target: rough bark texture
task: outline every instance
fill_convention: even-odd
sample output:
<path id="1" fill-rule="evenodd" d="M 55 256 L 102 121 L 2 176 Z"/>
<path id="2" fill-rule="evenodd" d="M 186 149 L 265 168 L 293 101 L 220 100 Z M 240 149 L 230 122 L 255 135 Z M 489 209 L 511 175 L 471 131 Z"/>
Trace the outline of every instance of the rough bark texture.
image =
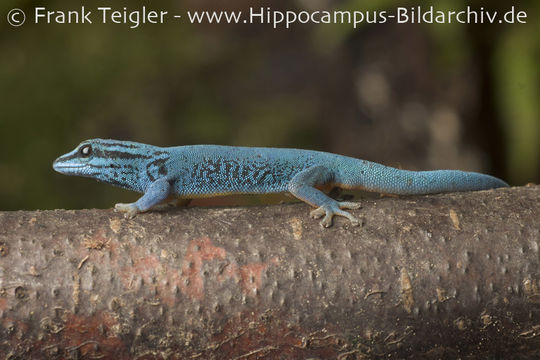
<path id="1" fill-rule="evenodd" d="M 323 229 L 309 215 L 305 204 L 239 208 L 189 208 L 147 213 L 128 220 L 110 210 L 0 212 L 0 354 L 1 358 L 144 359 L 255 359 L 328 358 L 347 359 L 388 358 L 540 358 L 540 186 L 518 188 L 409 198 L 385 198 L 364 201 L 363 209 L 352 212 L 363 218 L 363 226 L 352 228 L 344 218 L 336 218 L 333 228 Z"/>

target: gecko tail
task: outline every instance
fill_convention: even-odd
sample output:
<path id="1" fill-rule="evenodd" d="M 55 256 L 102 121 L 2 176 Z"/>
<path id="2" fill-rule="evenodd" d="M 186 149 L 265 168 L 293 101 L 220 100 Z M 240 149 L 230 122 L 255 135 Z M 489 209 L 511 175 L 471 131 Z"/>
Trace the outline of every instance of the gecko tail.
<path id="1" fill-rule="evenodd" d="M 414 171 L 399 169 L 363 160 L 357 160 L 350 158 L 339 166 L 337 172 L 336 183 L 339 187 L 351 189 L 360 189 L 377 192 L 404 195 L 415 195 L 454 192 L 485 190 L 510 186 L 505 182 L 493 176 L 481 173 L 456 170 L 446 170 Z"/>
<path id="2" fill-rule="evenodd" d="M 413 171 L 393 169 L 391 176 L 388 177 L 388 182 L 381 187 L 379 191 L 387 191 L 392 193 L 405 195 L 426 194 L 454 192 L 485 190 L 510 186 L 506 182 L 493 176 L 474 172 L 470 172 L 455 170 Z"/>

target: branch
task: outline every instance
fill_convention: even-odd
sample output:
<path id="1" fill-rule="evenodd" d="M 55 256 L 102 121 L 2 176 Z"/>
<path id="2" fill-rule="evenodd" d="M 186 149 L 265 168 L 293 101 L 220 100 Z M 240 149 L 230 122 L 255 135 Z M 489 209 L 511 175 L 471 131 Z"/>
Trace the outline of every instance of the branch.
<path id="1" fill-rule="evenodd" d="M 0 212 L 0 356 L 5 358 L 228 359 L 321 358 L 354 359 L 381 358 L 504 358 L 509 357 L 536 358 L 540 357 L 540 185 L 470 193 L 364 200 L 362 209 L 352 213 L 363 218 L 363 226 L 351 228 L 346 219 L 336 217 L 334 227 L 323 230 L 304 204 L 235 208 L 188 208 L 146 213 L 129 220 L 110 210 Z"/>

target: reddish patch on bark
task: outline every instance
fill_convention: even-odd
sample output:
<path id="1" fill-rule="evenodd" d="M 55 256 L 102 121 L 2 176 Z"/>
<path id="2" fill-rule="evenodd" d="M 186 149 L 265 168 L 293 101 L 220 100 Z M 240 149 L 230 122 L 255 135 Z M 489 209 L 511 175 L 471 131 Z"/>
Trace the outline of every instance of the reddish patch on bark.
<path id="1" fill-rule="evenodd" d="M 130 255 L 133 265 L 121 269 L 120 276 L 123 283 L 126 288 L 131 289 L 133 285 L 133 279 L 135 275 L 139 275 L 147 285 L 153 283 L 154 276 L 162 270 L 163 265 L 158 257 L 154 255 L 147 255 L 147 249 L 143 247 L 136 247 L 131 250 Z"/>
<path id="2" fill-rule="evenodd" d="M 228 263 L 219 276 L 218 277 L 218 281 L 222 282 L 230 278 L 239 280 L 243 293 L 252 296 L 256 296 L 256 291 L 262 286 L 262 274 L 270 265 L 279 266 L 279 259 L 275 257 L 268 262 L 249 263 L 240 267 L 235 263 Z"/>
<path id="3" fill-rule="evenodd" d="M 0 297 L 0 311 L 4 311 L 7 307 L 8 301 L 7 299 L 2 297 L 1 299 Z"/>
<path id="4" fill-rule="evenodd" d="M 262 272 L 266 270 L 270 265 L 278 265 L 279 263 L 278 258 L 272 258 L 269 262 L 265 263 L 251 263 L 243 266 L 239 268 L 238 275 L 240 276 L 241 284 L 243 292 L 248 295 L 255 296 L 257 290 L 261 287 L 262 283 Z"/>
<path id="5" fill-rule="evenodd" d="M 205 238 L 194 240 L 189 244 L 182 266 L 182 274 L 179 285 L 182 292 L 183 293 L 191 298 L 200 300 L 204 298 L 204 281 L 201 272 L 203 261 L 210 261 L 215 259 L 224 260 L 227 254 L 224 248 L 214 246 L 209 238 L 205 237 Z"/>
<path id="6" fill-rule="evenodd" d="M 71 313 L 66 314 L 66 319 L 64 328 L 60 333 L 62 337 L 65 350 L 68 354 L 75 352 L 81 357 L 86 357 L 99 356 L 103 354 L 125 354 L 126 350 L 121 339 L 114 335 L 113 326 L 117 325 L 117 321 L 111 313 L 107 312 L 101 312 L 91 316 L 78 316 Z"/>
<path id="7" fill-rule="evenodd" d="M 140 276 L 146 286 L 150 285 L 154 287 L 163 302 L 172 307 L 176 300 L 174 289 L 175 287 L 180 290 L 182 294 L 194 300 L 204 300 L 205 288 L 205 280 L 202 273 L 204 262 L 219 260 L 227 260 L 228 254 L 224 248 L 215 246 L 208 237 L 191 240 L 182 262 L 181 272 L 178 268 L 167 265 L 158 256 L 148 254 L 148 249 L 141 247 L 136 247 L 131 250 L 131 257 L 133 265 L 122 268 L 120 272 L 121 281 L 126 288 L 131 290 L 140 283 L 134 281 L 136 276 Z M 234 262 L 229 262 L 217 276 L 217 281 L 222 282 L 231 278 L 239 281 L 242 291 L 251 296 L 255 296 L 262 283 L 262 272 L 272 265 L 279 265 L 278 258 L 273 258 L 267 263 L 250 263 L 240 267 Z"/>
<path id="8" fill-rule="evenodd" d="M 2 320 L 1 323 L 2 328 L 6 331 L 6 333 L 11 335 L 14 340 L 18 339 L 23 338 L 28 330 L 28 324 L 25 322 L 9 317 Z M 14 345 L 18 344 L 15 341 L 13 344 Z"/>
<path id="9" fill-rule="evenodd" d="M 131 290 L 138 290 L 137 288 L 141 283 L 135 280 L 138 275 L 141 278 L 145 286 L 152 286 L 157 292 L 163 302 L 170 306 L 174 305 L 175 299 L 174 295 L 167 285 L 179 286 L 180 282 L 179 269 L 166 265 L 157 255 L 147 255 L 148 249 L 143 247 L 134 247 L 131 251 L 132 266 L 123 267 L 120 271 L 120 278 L 125 288 Z"/>
<path id="10" fill-rule="evenodd" d="M 137 275 L 141 277 L 145 284 L 153 284 L 160 295 L 162 301 L 171 306 L 175 303 L 175 297 L 171 289 L 175 286 L 179 288 L 183 294 L 193 299 L 200 300 L 204 298 L 204 280 L 201 273 L 204 261 L 221 260 L 226 258 L 227 254 L 224 248 L 214 246 L 209 238 L 193 239 L 189 245 L 183 260 L 181 273 L 178 268 L 169 266 L 156 256 L 147 254 L 148 249 L 141 247 L 135 247 L 131 252 L 132 266 L 124 267 L 120 272 L 121 279 L 124 286 L 132 290 L 134 277 Z"/>
<path id="11" fill-rule="evenodd" d="M 108 312 L 99 312 L 92 316 L 78 316 L 70 312 L 59 314 L 53 319 L 46 318 L 42 320 L 40 325 L 48 334 L 47 336 L 33 345 L 29 352 L 24 354 L 29 358 L 60 358 L 64 359 L 71 358 L 85 358 L 93 359 L 113 357 L 118 360 L 129 359 L 129 352 L 121 338 L 117 336 L 114 327 L 117 326 L 117 322 L 112 314 Z"/>

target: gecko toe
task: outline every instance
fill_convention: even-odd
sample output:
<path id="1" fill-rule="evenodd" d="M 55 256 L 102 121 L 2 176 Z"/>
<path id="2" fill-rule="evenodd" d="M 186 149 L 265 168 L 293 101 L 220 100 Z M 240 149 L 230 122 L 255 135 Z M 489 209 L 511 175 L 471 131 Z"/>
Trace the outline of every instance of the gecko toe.
<path id="1" fill-rule="evenodd" d="M 329 213 L 328 212 L 320 223 L 320 225 L 326 228 L 331 227 L 333 222 L 332 220 L 333 216 L 333 214 Z"/>
<path id="2" fill-rule="evenodd" d="M 355 227 L 360 225 L 361 224 L 360 220 L 356 218 L 349 214 L 350 215 L 346 217 L 350 220 L 352 226 L 356 226 Z"/>
<path id="3" fill-rule="evenodd" d="M 361 222 L 355 217 L 347 211 L 341 210 L 341 208 L 352 209 L 350 208 L 356 209 L 360 207 L 360 203 L 348 202 L 339 202 L 341 203 L 329 204 L 325 204 L 317 208 L 310 213 L 311 217 L 316 219 L 325 216 L 320 223 L 322 227 L 328 228 L 328 227 L 332 226 L 334 215 L 345 217 L 350 221 L 352 226 L 359 226 Z"/>
<path id="4" fill-rule="evenodd" d="M 334 212 L 330 207 L 323 205 L 310 212 L 310 216 L 315 219 L 316 219 L 320 218 L 324 216 L 323 220 L 320 221 L 320 225 L 323 227 L 327 228 L 331 226 L 332 226 L 332 219 L 334 215 Z"/>
<path id="5" fill-rule="evenodd" d="M 135 217 L 139 211 L 135 204 L 131 203 L 126 204 L 124 203 L 118 203 L 116 204 L 115 205 L 115 211 L 124 213 L 124 217 L 127 219 L 131 219 Z"/>
<path id="6" fill-rule="evenodd" d="M 358 219 L 348 212 L 347 211 L 339 210 L 335 212 L 335 215 L 340 215 L 338 216 L 346 217 L 350 221 L 352 226 L 356 226 L 360 225 L 360 223 L 359 219 Z"/>
<path id="7" fill-rule="evenodd" d="M 360 209 L 362 205 L 358 202 L 354 202 L 344 201 L 338 203 L 340 209 Z"/>
<path id="8" fill-rule="evenodd" d="M 316 219 L 320 218 L 326 214 L 326 213 L 322 206 L 310 212 L 310 216 L 315 219 Z"/>

